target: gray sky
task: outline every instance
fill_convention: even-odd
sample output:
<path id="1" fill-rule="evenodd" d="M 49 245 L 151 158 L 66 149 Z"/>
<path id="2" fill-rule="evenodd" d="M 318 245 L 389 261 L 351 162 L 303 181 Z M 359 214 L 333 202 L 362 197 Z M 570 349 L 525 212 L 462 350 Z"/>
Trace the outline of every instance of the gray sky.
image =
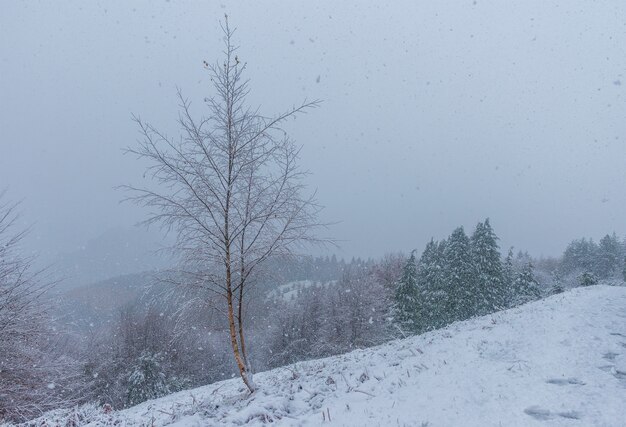
<path id="1" fill-rule="evenodd" d="M 202 110 L 202 98 L 211 94 L 210 82 L 201 62 L 218 60 L 221 49 L 219 21 L 226 11 L 238 30 L 236 37 L 252 83 L 251 103 L 271 115 L 306 98 L 325 100 L 323 107 L 286 125 L 289 132 L 303 147 L 302 164 L 313 172 L 310 185 L 318 188 L 326 219 L 341 221 L 332 231 L 335 237 L 343 240 L 341 255 L 377 256 L 394 250 L 422 249 L 429 237 L 444 238 L 457 225 L 469 226 L 489 215 L 503 246 L 514 245 L 538 254 L 557 255 L 571 238 L 586 235 L 597 238 L 610 230 L 626 235 L 626 102 L 626 2 L 577 0 L 437 1 L 265 1 L 261 2 L 167 1 L 10 1 L 0 5 L 0 187 L 8 187 L 12 199 L 23 199 L 24 223 L 36 222 L 30 244 L 45 252 L 70 251 L 111 227 L 128 226 L 141 218 L 141 209 L 117 202 L 124 196 L 112 187 L 139 180 L 144 170 L 132 157 L 122 155 L 121 148 L 133 144 L 138 135 L 129 117 L 135 112 L 172 134 L 176 131 L 176 85 L 195 102 L 196 111 Z"/>

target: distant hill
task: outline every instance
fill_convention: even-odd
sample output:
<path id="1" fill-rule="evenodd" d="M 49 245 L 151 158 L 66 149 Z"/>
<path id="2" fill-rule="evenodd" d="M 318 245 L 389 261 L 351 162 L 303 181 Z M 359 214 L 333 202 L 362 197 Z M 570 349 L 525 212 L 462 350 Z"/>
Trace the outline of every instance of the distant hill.
<path id="1" fill-rule="evenodd" d="M 152 233 L 139 228 L 116 228 L 107 231 L 98 237 L 89 241 L 82 247 L 72 252 L 60 255 L 51 266 L 51 272 L 62 279 L 57 288 L 62 291 L 99 282 L 114 277 L 146 271 L 162 269 L 170 266 L 174 263 L 171 258 L 158 251 L 164 246 L 165 242 L 158 234 Z"/>
<path id="2" fill-rule="evenodd" d="M 155 282 L 155 272 L 143 272 L 119 276 L 85 286 L 79 286 L 58 294 L 59 304 L 59 316 L 63 317 L 63 322 L 71 324 L 79 330 L 84 330 L 88 329 L 95 330 L 115 319 L 119 314 L 122 308 L 137 301 L 144 295 L 147 288 Z"/>

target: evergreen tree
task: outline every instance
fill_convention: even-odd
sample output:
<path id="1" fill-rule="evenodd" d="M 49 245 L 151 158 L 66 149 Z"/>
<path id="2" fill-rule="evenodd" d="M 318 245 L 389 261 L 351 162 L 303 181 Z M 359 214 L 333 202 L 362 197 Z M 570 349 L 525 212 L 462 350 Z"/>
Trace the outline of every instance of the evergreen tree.
<path id="1" fill-rule="evenodd" d="M 394 298 L 394 320 L 403 332 L 415 333 L 418 329 L 417 315 L 418 309 L 417 274 L 417 268 L 416 263 L 415 250 L 411 254 L 404 267 L 402 276 L 396 286 Z"/>
<path id="2" fill-rule="evenodd" d="M 162 366 L 163 359 L 159 353 L 155 354 L 145 351 L 138 358 L 128 377 L 127 402 L 127 406 L 132 406 L 147 400 L 164 396 L 180 389 L 180 387 L 176 387 L 172 388 L 168 382 Z"/>
<path id="3" fill-rule="evenodd" d="M 587 271 L 584 271 L 578 278 L 579 285 L 583 287 L 592 286 L 597 284 L 598 280 L 596 276 L 592 273 Z"/>
<path id="4" fill-rule="evenodd" d="M 418 300 L 419 300 L 418 315 L 419 330 L 422 331 L 433 329 L 441 326 L 445 324 L 445 320 L 442 315 L 444 309 L 443 304 L 446 298 L 441 285 L 442 259 L 442 255 L 440 249 L 440 244 L 431 239 L 427 244 L 418 263 L 417 276 Z"/>
<path id="5" fill-rule="evenodd" d="M 435 273 L 435 261 L 438 243 L 431 239 L 426 245 L 424 251 L 423 251 L 417 266 L 417 279 L 418 287 L 426 287 L 433 282 L 433 277 Z"/>
<path id="6" fill-rule="evenodd" d="M 503 274 L 505 290 L 506 305 L 507 307 L 512 306 L 512 301 L 514 293 L 513 288 L 514 283 L 516 278 L 515 275 L 515 271 L 513 263 L 514 256 L 513 252 L 513 248 L 511 247 L 508 252 L 507 256 L 503 263 Z"/>
<path id="7" fill-rule="evenodd" d="M 561 277 L 558 271 L 554 271 L 551 276 L 552 276 L 552 285 L 549 291 L 550 296 L 551 295 L 558 294 L 564 292 L 564 290 Z"/>
<path id="8" fill-rule="evenodd" d="M 472 259 L 476 272 L 477 277 L 473 281 L 472 297 L 474 306 L 473 309 L 473 314 L 478 315 L 484 315 L 505 308 L 506 304 L 506 286 L 504 274 L 502 266 L 501 257 L 497 243 L 498 238 L 489 223 L 489 219 L 486 219 L 484 223 L 478 223 L 471 239 L 471 245 Z"/>
<path id="9" fill-rule="evenodd" d="M 564 274 L 573 273 L 582 271 L 593 272 L 596 268 L 596 260 L 598 249 L 598 245 L 591 239 L 588 240 L 584 238 L 579 240 L 575 240 L 570 243 L 566 249 L 563 256 L 562 267 Z"/>
<path id="10" fill-rule="evenodd" d="M 435 271 L 433 284 L 436 301 L 435 302 L 435 321 L 434 325 L 437 327 L 442 327 L 455 320 L 448 310 L 448 301 L 451 297 L 450 292 L 446 284 L 446 274 L 447 266 L 446 253 L 448 245 L 448 239 L 443 239 L 436 245 L 434 257 L 434 271 Z"/>
<path id="11" fill-rule="evenodd" d="M 541 294 L 538 283 L 534 276 L 533 267 L 532 263 L 529 262 L 524 265 L 514 281 L 514 287 L 513 285 L 514 295 L 512 301 L 514 306 L 539 299 Z"/>
<path id="12" fill-rule="evenodd" d="M 615 233 L 612 235 L 608 235 L 608 234 L 601 239 L 597 251 L 597 258 L 594 267 L 595 274 L 600 278 L 604 279 L 612 277 L 618 269 L 621 256 L 621 245 Z"/>
<path id="13" fill-rule="evenodd" d="M 476 275 L 476 271 L 472 263 L 472 257 L 469 237 L 464 232 L 463 227 L 458 227 L 451 235 L 448 240 L 444 249 L 445 266 L 444 269 L 443 285 L 446 295 L 446 301 L 445 310 L 448 317 L 448 321 L 463 320 L 470 318 L 475 314 L 473 292 Z"/>

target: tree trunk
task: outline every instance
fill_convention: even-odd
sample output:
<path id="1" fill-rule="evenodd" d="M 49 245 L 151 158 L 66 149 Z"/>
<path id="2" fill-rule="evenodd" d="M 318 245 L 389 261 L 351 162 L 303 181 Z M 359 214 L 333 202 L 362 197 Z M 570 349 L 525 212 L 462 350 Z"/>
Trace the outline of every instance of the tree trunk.
<path id="1" fill-rule="evenodd" d="M 248 363 L 246 348 L 245 344 L 243 322 L 243 286 L 240 285 L 238 305 L 238 314 L 237 318 L 238 322 L 238 327 L 239 339 L 243 360 L 248 370 L 250 367 Z"/>
<path id="2" fill-rule="evenodd" d="M 255 387 L 252 381 L 250 381 L 246 365 L 241 353 L 237 338 L 237 332 L 235 322 L 234 310 L 232 296 L 232 291 L 229 290 L 227 294 L 229 328 L 230 332 L 231 344 L 233 352 L 241 378 L 251 393 L 255 392 Z"/>
<path id="3" fill-rule="evenodd" d="M 235 318 L 233 301 L 232 282 L 230 240 L 228 236 L 229 220 L 228 211 L 225 212 L 225 224 L 224 228 L 226 232 L 225 244 L 226 248 L 226 285 L 227 311 L 232 348 L 236 363 L 242 379 L 244 383 L 251 393 L 255 392 L 255 387 L 248 375 L 246 363 L 241 354 L 237 336 L 237 328 L 235 324 Z M 230 198 L 230 189 L 227 194 L 226 201 L 227 206 L 229 206 Z M 229 181 L 230 179 L 230 168 L 229 166 Z"/>

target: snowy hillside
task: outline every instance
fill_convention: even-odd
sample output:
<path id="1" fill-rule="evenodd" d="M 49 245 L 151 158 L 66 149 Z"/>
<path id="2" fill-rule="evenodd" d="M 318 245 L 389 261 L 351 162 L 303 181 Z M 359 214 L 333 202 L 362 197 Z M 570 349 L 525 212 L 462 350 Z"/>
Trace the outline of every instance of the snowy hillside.
<path id="1" fill-rule="evenodd" d="M 626 426 L 626 287 L 595 286 L 577 289 L 517 308 L 464 322 L 456 323 L 442 330 L 335 357 L 307 362 L 259 374 L 254 377 L 261 389 L 253 396 L 247 398 L 240 380 L 234 379 L 150 401 L 127 410 L 105 414 L 98 408 L 84 408 L 74 413 L 76 419 L 85 417 L 79 424 L 91 421 L 93 425 L 141 425 L 216 426 L 255 425 L 272 422 L 276 425 L 383 426 Z M 47 416 L 49 427 L 68 414 L 58 412 Z M 43 425 L 40 418 L 35 425 Z"/>
<path id="2" fill-rule="evenodd" d="M 276 287 L 268 293 L 268 298 L 281 299 L 287 302 L 295 300 L 300 292 L 311 287 L 315 287 L 320 289 L 324 289 L 330 286 L 333 286 L 337 284 L 337 280 L 322 282 L 310 280 L 299 280 L 297 281 L 292 281 Z"/>

